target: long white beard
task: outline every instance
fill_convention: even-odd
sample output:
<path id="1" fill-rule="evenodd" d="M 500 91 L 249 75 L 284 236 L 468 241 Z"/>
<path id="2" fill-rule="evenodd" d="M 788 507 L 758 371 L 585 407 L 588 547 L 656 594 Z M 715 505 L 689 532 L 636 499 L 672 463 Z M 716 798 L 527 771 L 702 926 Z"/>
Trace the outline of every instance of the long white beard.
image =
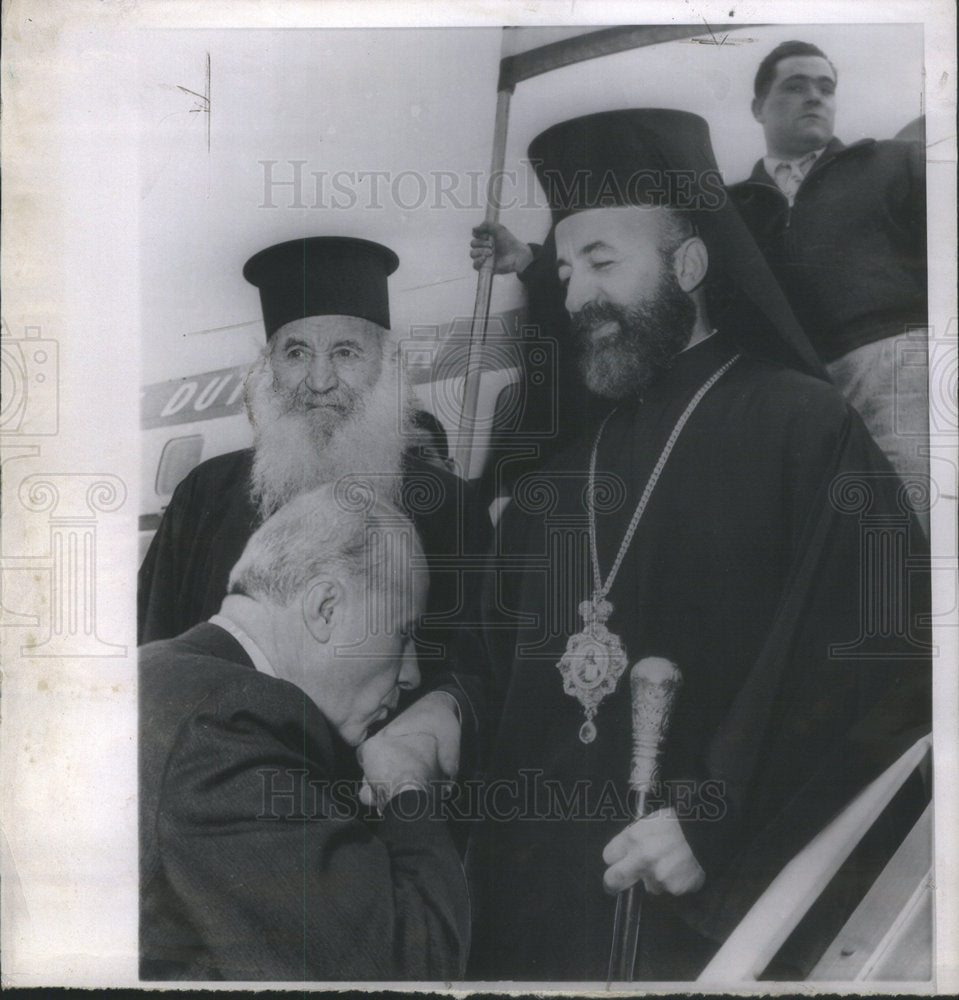
<path id="1" fill-rule="evenodd" d="M 275 386 L 268 350 L 263 354 L 247 375 L 245 390 L 246 409 L 254 431 L 254 455 L 249 493 L 263 520 L 300 493 L 346 478 L 378 497 L 396 505 L 402 489 L 402 459 L 411 410 L 411 395 L 391 351 L 387 348 L 379 379 L 367 396 L 359 398 L 355 410 L 330 429 L 327 416 L 320 410 L 305 410 L 295 405 L 296 392 L 281 392 Z"/>

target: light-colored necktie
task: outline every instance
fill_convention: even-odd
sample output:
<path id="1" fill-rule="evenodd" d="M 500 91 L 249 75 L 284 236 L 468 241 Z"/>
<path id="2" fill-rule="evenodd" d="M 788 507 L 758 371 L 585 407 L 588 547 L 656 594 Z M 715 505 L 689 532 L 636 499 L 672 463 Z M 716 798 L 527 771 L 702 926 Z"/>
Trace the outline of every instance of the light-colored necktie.
<path id="1" fill-rule="evenodd" d="M 794 203 L 795 196 L 802 181 L 812 164 L 816 159 L 815 153 L 808 153 L 797 161 L 785 160 L 776 165 L 775 172 L 775 178 L 777 185 L 785 194 L 790 205 Z"/>

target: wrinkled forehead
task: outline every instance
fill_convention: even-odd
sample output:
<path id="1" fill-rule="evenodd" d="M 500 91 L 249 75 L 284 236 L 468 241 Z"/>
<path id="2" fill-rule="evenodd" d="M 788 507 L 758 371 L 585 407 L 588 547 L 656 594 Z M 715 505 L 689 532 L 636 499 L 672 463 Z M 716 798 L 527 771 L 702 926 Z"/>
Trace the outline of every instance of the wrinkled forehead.
<path id="1" fill-rule="evenodd" d="M 317 348 L 328 346 L 343 340 L 349 340 L 357 342 L 367 350 L 381 352 L 388 332 L 376 323 L 359 317 L 347 315 L 321 315 L 294 320 L 280 327 L 271 338 L 271 347 L 273 351 L 280 349 L 286 344 L 295 340 L 308 343 Z"/>
<path id="2" fill-rule="evenodd" d="M 556 225 L 555 234 L 558 258 L 568 259 L 572 256 L 581 255 L 602 247 L 618 250 L 648 249 L 653 252 L 658 248 L 667 216 L 666 210 L 660 207 L 648 206 L 617 206 L 613 207 L 590 209 L 567 216 Z"/>
<path id="3" fill-rule="evenodd" d="M 773 81 L 774 85 L 787 79 L 795 77 L 819 80 L 827 80 L 835 82 L 835 73 L 827 60 L 818 56 L 790 56 L 779 61 L 776 65 L 776 72 Z"/>

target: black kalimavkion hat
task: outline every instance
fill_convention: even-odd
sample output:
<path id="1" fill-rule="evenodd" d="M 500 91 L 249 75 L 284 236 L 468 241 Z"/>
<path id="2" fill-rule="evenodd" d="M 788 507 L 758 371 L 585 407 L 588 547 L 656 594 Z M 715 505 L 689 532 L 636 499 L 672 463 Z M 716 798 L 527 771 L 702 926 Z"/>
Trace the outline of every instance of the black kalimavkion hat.
<path id="1" fill-rule="evenodd" d="M 286 323 L 311 316 L 348 315 L 368 320 L 386 329 L 390 326 L 387 278 L 398 267 L 399 259 L 392 250 L 376 242 L 350 237 L 328 236 L 297 239 L 266 248 L 249 259 L 243 267 L 243 276 L 259 289 L 267 339 Z"/>
<path id="2" fill-rule="evenodd" d="M 748 349 L 826 379 L 822 365 L 787 302 L 760 249 L 727 194 L 712 149 L 707 123 L 697 115 L 671 109 L 634 109 L 598 113 L 558 123 L 534 138 L 527 153 L 548 198 L 554 226 L 570 214 L 591 209 L 630 205 L 670 207 L 683 212 L 695 224 L 710 253 L 710 286 L 722 289 L 724 327 Z"/>

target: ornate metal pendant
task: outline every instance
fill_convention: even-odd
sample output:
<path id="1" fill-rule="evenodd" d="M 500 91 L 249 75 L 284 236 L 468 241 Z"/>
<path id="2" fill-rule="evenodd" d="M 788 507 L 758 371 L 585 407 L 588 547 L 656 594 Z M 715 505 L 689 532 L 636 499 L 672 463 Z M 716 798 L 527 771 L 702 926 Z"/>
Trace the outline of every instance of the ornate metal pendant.
<path id="1" fill-rule="evenodd" d="M 583 629 L 569 638 L 565 652 L 557 665 L 563 679 L 564 691 L 577 699 L 584 708 L 586 719 L 579 731 L 579 738 L 585 744 L 591 743 L 597 734 L 594 718 L 601 701 L 614 691 L 628 663 L 624 647 L 619 637 L 609 631 L 605 624 L 613 609 L 611 603 L 595 594 L 592 599 L 581 602 L 578 610 L 584 621 Z"/>
<path id="2" fill-rule="evenodd" d="M 604 624 L 614 609 L 605 597 L 610 591 L 636 530 L 669 456 L 684 426 L 705 394 L 739 358 L 738 354 L 730 358 L 703 383 L 689 402 L 677 421 L 652 471 L 630 521 L 607 579 L 603 584 L 598 561 L 596 531 L 596 513 L 594 507 L 596 461 L 600 439 L 612 413 L 605 418 L 596 435 L 590 456 L 588 489 L 585 497 L 589 520 L 589 537 L 594 586 L 593 597 L 580 603 L 578 610 L 584 621 L 584 628 L 568 640 L 566 651 L 557 665 L 562 675 L 564 691 L 578 700 L 585 710 L 586 720 L 579 730 L 579 739 L 586 744 L 592 743 L 597 734 L 594 718 L 599 705 L 605 697 L 613 692 L 627 665 L 626 653 L 620 638 L 609 631 Z"/>

